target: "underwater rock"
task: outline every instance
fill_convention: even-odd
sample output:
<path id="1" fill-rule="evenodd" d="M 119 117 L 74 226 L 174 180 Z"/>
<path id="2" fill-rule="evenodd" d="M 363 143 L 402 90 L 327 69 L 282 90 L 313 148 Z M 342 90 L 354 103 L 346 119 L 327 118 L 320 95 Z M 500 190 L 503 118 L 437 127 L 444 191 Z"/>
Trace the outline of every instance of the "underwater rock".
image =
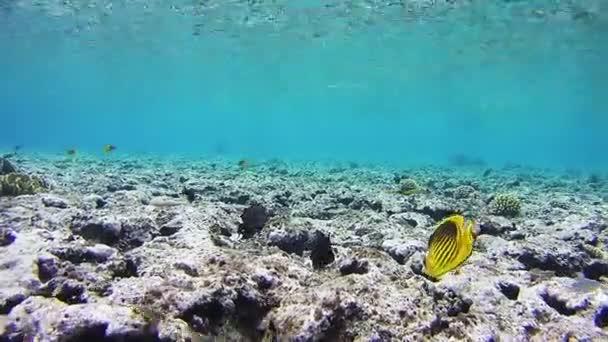
<path id="1" fill-rule="evenodd" d="M 273 203 L 277 204 L 282 207 L 290 207 L 294 202 L 292 196 L 292 192 L 287 190 L 288 191 L 283 191 L 275 194 L 272 199 Z"/>
<path id="2" fill-rule="evenodd" d="M 196 266 L 186 262 L 180 261 L 176 263 L 175 262 L 174 266 L 176 269 L 181 270 L 188 275 L 192 277 L 197 277 L 199 276 L 199 272 Z"/>
<path id="3" fill-rule="evenodd" d="M 4 227 L 0 227 L 0 247 L 5 247 L 11 244 L 15 241 L 17 236 L 15 232 L 12 230 L 8 228 Z"/>
<path id="4" fill-rule="evenodd" d="M 9 314 L 14 307 L 18 305 L 22 302 L 27 298 L 27 294 L 17 292 L 17 293 L 8 294 L 2 293 L 0 295 L 0 315 L 5 315 Z"/>
<path id="5" fill-rule="evenodd" d="M 582 242 L 588 245 L 595 246 L 598 244 L 599 238 L 597 234 L 591 230 L 579 229 L 575 227 L 570 226 L 556 234 L 558 238 L 564 241 L 571 241 Z"/>
<path id="6" fill-rule="evenodd" d="M 335 257 L 331 246 L 330 237 L 327 235 L 320 231 L 316 231 L 310 241 L 311 251 L 310 257 L 312 261 L 313 269 L 320 269 L 328 265 L 334 261 Z"/>
<path id="7" fill-rule="evenodd" d="M 342 193 L 336 197 L 335 201 L 345 206 L 347 206 L 351 204 L 355 199 L 353 195 L 354 194 L 346 193 Z"/>
<path id="8" fill-rule="evenodd" d="M 40 281 L 44 283 L 48 281 L 57 275 L 59 269 L 56 258 L 50 255 L 43 255 L 38 257 L 36 264 L 38 269 L 38 277 Z"/>
<path id="9" fill-rule="evenodd" d="M 570 209 L 570 203 L 563 199 L 551 199 L 548 204 L 551 208 L 555 208 L 559 209 L 568 210 Z"/>
<path id="10" fill-rule="evenodd" d="M 74 218 L 72 225 L 72 231 L 88 240 L 102 243 L 110 246 L 114 246 L 123 251 L 135 248 L 161 234 L 159 229 L 151 218 L 147 217 L 134 217 L 120 220 L 113 217 L 91 217 L 85 216 Z"/>
<path id="11" fill-rule="evenodd" d="M 363 198 L 355 198 L 352 203 L 348 206 L 352 209 L 356 210 L 369 209 L 378 212 L 382 211 L 383 206 L 381 201 L 376 201 L 378 200 L 371 201 L 367 199 Z"/>
<path id="12" fill-rule="evenodd" d="M 409 241 L 405 243 L 398 243 L 394 241 L 388 240 L 383 242 L 382 249 L 386 251 L 392 258 L 400 264 L 405 264 L 409 259 L 413 255 L 418 251 L 422 251 L 426 249 L 426 244 L 420 241 Z"/>
<path id="13" fill-rule="evenodd" d="M 544 235 L 540 235 L 534 238 L 533 243 L 528 243 L 524 245 L 520 245 L 514 250 L 509 251 L 507 254 L 517 259 L 528 270 L 536 268 L 541 270 L 552 271 L 558 276 L 574 277 L 576 273 L 581 271 L 589 258 L 584 252 L 574 250 L 568 245 L 563 242 Z"/>
<path id="14" fill-rule="evenodd" d="M 72 229 L 74 233 L 82 236 L 86 239 L 100 242 L 110 246 L 117 243 L 121 236 L 122 228 L 121 222 L 112 217 L 91 218 L 86 216 L 84 217 L 77 217 L 72 224 Z"/>
<path id="15" fill-rule="evenodd" d="M 289 308 L 282 311 L 279 316 L 275 317 L 274 322 L 275 328 L 279 329 L 278 340 L 305 341 L 326 341 L 341 340 L 337 337 L 347 335 L 346 328 L 347 326 L 364 318 L 365 310 L 357 300 L 348 294 L 334 291 L 314 295 L 320 297 L 318 303 L 314 303 L 311 308 L 306 306 L 306 312 L 314 311 L 315 315 L 302 315 L 302 307 Z"/>
<path id="16" fill-rule="evenodd" d="M 361 260 L 354 258 L 346 258 L 341 261 L 339 265 L 339 270 L 342 275 L 357 274 L 366 274 L 369 270 L 369 263 L 366 259 Z"/>
<path id="17" fill-rule="evenodd" d="M 516 231 L 516 226 L 509 219 L 501 216 L 492 216 L 484 216 L 479 219 L 479 226 L 480 230 L 479 234 L 485 234 L 489 235 L 500 236 L 511 231 Z"/>
<path id="18" fill-rule="evenodd" d="M 518 296 L 519 296 L 520 288 L 519 286 L 513 283 L 502 281 L 498 283 L 498 287 L 500 290 L 508 299 L 513 300 L 517 300 Z"/>
<path id="19" fill-rule="evenodd" d="M 604 260 L 593 260 L 588 264 L 584 266 L 583 270 L 583 274 L 586 278 L 595 280 L 599 281 L 601 277 L 608 277 L 608 261 Z"/>
<path id="20" fill-rule="evenodd" d="M 270 216 L 265 207 L 261 205 L 252 205 L 244 210 L 243 214 L 241 216 L 242 222 L 239 226 L 238 231 L 244 238 L 251 238 L 253 235 L 262 230 L 262 229 L 268 220 Z"/>
<path id="21" fill-rule="evenodd" d="M 597 327 L 604 328 L 608 326 L 608 305 L 601 305 L 596 311 L 594 315 L 594 323 Z"/>
<path id="22" fill-rule="evenodd" d="M 201 192 L 200 190 L 190 187 L 183 187 L 182 194 L 186 196 L 186 197 L 189 202 L 193 202 L 196 200 L 197 196 L 197 194 Z"/>
<path id="23" fill-rule="evenodd" d="M 406 260 L 405 263 L 407 263 L 407 261 L 411 260 L 410 265 L 410 269 L 413 273 L 421 276 L 426 277 L 426 275 L 424 272 L 424 260 L 425 256 L 423 251 L 417 251 Z"/>
<path id="24" fill-rule="evenodd" d="M 259 288 L 264 290 L 272 288 L 279 281 L 273 276 L 265 271 L 259 271 L 254 274 L 253 278 Z"/>
<path id="25" fill-rule="evenodd" d="M 193 330 L 200 333 L 217 335 L 219 329 L 224 323 L 228 319 L 234 314 L 235 309 L 235 305 L 231 294 L 225 291 L 217 290 L 210 294 L 201 296 L 188 303 L 184 303 L 181 311 L 178 317 L 188 323 Z"/>
<path id="26" fill-rule="evenodd" d="M 168 236 L 172 235 L 176 233 L 183 228 L 183 223 L 180 218 L 175 218 L 170 221 L 162 225 L 159 232 L 161 236 Z"/>
<path id="27" fill-rule="evenodd" d="M 43 180 L 37 177 L 18 173 L 11 173 L 0 176 L 0 196 L 16 196 L 32 194 L 46 190 L 47 186 Z"/>
<path id="28" fill-rule="evenodd" d="M 127 191 L 132 191 L 137 190 L 137 184 L 134 182 L 124 182 L 118 181 L 120 182 L 109 184 L 106 188 L 108 192 Z"/>
<path id="29" fill-rule="evenodd" d="M 55 196 L 47 195 L 49 196 L 44 196 L 41 200 L 43 204 L 47 207 L 53 207 L 57 208 L 64 209 L 68 207 L 68 202 L 63 199 Z"/>
<path id="30" fill-rule="evenodd" d="M 108 268 L 114 278 L 122 278 L 139 277 L 139 263 L 137 259 L 130 256 L 126 256 L 120 259 L 115 259 L 110 262 Z"/>
<path id="31" fill-rule="evenodd" d="M 465 298 L 450 288 L 439 286 L 432 286 L 430 290 L 434 301 L 434 311 L 442 315 L 446 315 L 451 317 L 456 316 L 462 313 L 464 314 L 468 313 L 470 308 L 473 303 L 471 299 Z"/>
<path id="32" fill-rule="evenodd" d="M 462 185 L 453 190 L 453 197 L 457 199 L 462 199 L 472 197 L 476 192 L 475 188 L 469 185 Z"/>
<path id="33" fill-rule="evenodd" d="M 413 179 L 409 178 L 404 179 L 400 180 L 399 192 L 400 194 L 408 196 L 408 195 L 412 195 L 421 191 L 421 189 L 417 182 Z"/>
<path id="34" fill-rule="evenodd" d="M 433 220 L 437 221 L 441 220 L 446 217 L 451 215 L 460 213 L 460 210 L 453 207 L 453 206 L 438 198 L 428 198 L 418 202 L 417 201 L 414 211 L 430 216 Z"/>
<path id="35" fill-rule="evenodd" d="M 77 304 L 86 303 L 88 300 L 88 296 L 85 286 L 77 280 L 67 278 L 62 276 L 58 276 L 53 278 L 46 283 L 37 291 L 36 295 L 51 298 L 55 298 L 67 304 Z"/>
<path id="36" fill-rule="evenodd" d="M 548 288 L 543 288 L 539 293 L 539 295 L 546 304 L 550 307 L 557 311 L 560 315 L 570 316 L 575 315 L 577 312 L 585 310 L 590 304 L 586 297 L 582 297 L 578 299 L 580 300 L 575 300 L 571 294 L 565 293 L 558 290 L 554 291 Z"/>
<path id="37" fill-rule="evenodd" d="M 390 216 L 390 220 L 395 222 L 403 226 L 418 227 L 427 227 L 431 225 L 431 221 L 429 217 L 423 214 L 412 212 L 406 212 L 394 214 Z"/>
<path id="38" fill-rule="evenodd" d="M 107 202 L 102 196 L 94 194 L 84 197 L 84 201 L 93 204 L 93 208 L 98 209 L 104 208 L 106 206 Z"/>
<path id="39" fill-rule="evenodd" d="M 14 308 L 9 315 L 6 330 L 3 335 L 9 341 L 20 341 L 25 336 L 42 341 L 132 341 L 158 341 L 157 332 L 148 325 L 143 318 L 136 315 L 132 309 L 126 306 L 113 306 L 99 303 L 68 305 L 54 298 L 46 298 L 34 296 L 27 299 Z"/>
<path id="40" fill-rule="evenodd" d="M 118 252 L 116 249 L 103 244 L 96 244 L 93 246 L 87 246 L 84 250 L 84 255 L 85 260 L 91 261 L 99 263 L 103 263 L 109 260 L 117 254 Z"/>
<path id="41" fill-rule="evenodd" d="M 249 194 L 243 193 L 239 191 L 232 191 L 220 197 L 220 201 L 225 203 L 232 204 L 237 204 L 244 205 L 248 203 L 251 199 L 251 197 Z"/>
<path id="42" fill-rule="evenodd" d="M 268 244 L 272 246 L 276 246 L 280 249 L 288 253 L 298 254 L 296 255 L 302 256 L 304 251 L 305 250 L 309 249 L 309 235 L 307 231 L 294 229 L 292 230 L 276 230 L 270 233 L 268 237 Z"/>
<path id="43" fill-rule="evenodd" d="M 182 304 L 178 317 L 185 321 L 195 331 L 207 335 L 219 336 L 220 332 L 229 329 L 234 329 L 239 331 L 244 337 L 238 340 L 249 340 L 249 338 L 253 338 L 258 341 L 261 337 L 261 332 L 257 330 L 260 323 L 270 309 L 269 305 L 259 292 L 249 287 L 243 287 L 233 290 L 216 290 L 211 293 L 204 294 L 195 298 L 190 302 Z"/>
<path id="44" fill-rule="evenodd" d="M 152 219 L 148 217 L 134 217 L 122 222 L 120 238 L 117 244 L 117 248 L 124 251 L 138 247 L 151 240 L 155 237 L 160 235 L 160 229 L 157 227 Z"/>
<path id="45" fill-rule="evenodd" d="M 15 173 L 18 171 L 17 170 L 8 159 L 4 158 L 0 158 L 0 175 L 5 175 L 11 173 Z"/>
<path id="46" fill-rule="evenodd" d="M 584 176 L 567 178 L 558 190 L 547 185 L 553 179 L 538 171 L 539 176 L 523 177 L 519 195 L 528 204 L 517 219 L 486 214 L 487 204 L 481 198 L 506 188 L 506 183 L 526 169 L 508 172 L 498 169 L 484 179 L 480 168 L 472 180 L 472 172 L 432 167 L 408 170 L 407 176 L 420 181 L 422 186 L 452 184 L 444 188 L 452 191 L 465 184 L 478 190 L 476 196 L 460 202 L 438 190 L 408 197 L 396 193 L 391 169 L 361 167 L 334 175 L 314 164 L 289 167 L 289 174 L 268 173 L 264 166 L 237 173 L 232 163 L 200 161 L 166 162 L 147 156 L 138 163 L 147 167 L 126 172 L 121 167 L 119 155 L 103 160 L 83 155 L 64 169 L 55 165 L 57 158 L 23 157 L 26 165 L 51 178 L 57 190 L 39 195 L 0 199 L 0 236 L 5 233 L 7 247 L 0 247 L 0 309 L 11 314 L 22 311 L 19 323 L 3 315 L 0 331 L 8 319 L 7 331 L 0 339 L 19 341 L 30 337 L 39 341 L 102 340 L 145 340 L 184 341 L 201 337 L 205 339 L 254 341 L 275 340 L 347 341 L 359 338 L 363 341 L 535 339 L 558 341 L 568 336 L 582 340 L 608 340 L 606 299 L 600 279 L 607 277 L 605 259 L 607 206 L 601 200 L 608 188 L 590 188 Z M 476 242 L 472 256 L 462 268 L 436 283 L 422 275 L 426 242 L 436 218 L 441 219 L 461 205 L 485 229 Z M 239 217 L 252 202 L 253 196 L 270 217 L 250 240 L 238 241 Z M 153 192 L 172 198 L 171 192 L 184 186 L 198 188 L 194 203 L 173 207 L 154 207 Z M 133 335 L 107 335 L 123 319 L 115 310 L 129 309 L 132 321 L 152 324 L 159 334 L 143 335 L 126 326 Z M 309 261 L 286 253 L 308 256 L 317 238 L 316 230 L 332 234 L 325 244 L 326 262 Z M 137 179 L 139 190 L 106 193 L 107 181 L 118 174 Z M 103 317 L 87 312 L 93 323 L 60 317 L 69 306 L 92 308 L 107 310 Z M 66 210 L 46 208 L 40 200 L 46 195 L 62 196 L 70 206 Z M 23 307 L 32 295 L 55 320 L 44 315 L 43 311 L 26 315 Z M 219 201 L 223 196 L 238 200 L 238 194 L 252 194 L 247 206 Z M 569 209 L 550 208 L 550 199 L 568 198 Z M 226 237 L 231 248 L 214 246 L 215 236 Z M 61 324 L 81 324 L 81 335 Z M 382 212 L 372 211 L 374 200 L 382 204 Z M 325 265 L 322 272 L 310 264 Z M 180 174 L 191 180 L 179 183 Z M 59 336 L 59 330 L 76 337 Z M 513 240 L 515 232 L 525 239 Z M 569 277 L 555 277 L 556 272 Z"/>
<path id="47" fill-rule="evenodd" d="M 49 252 L 59 258 L 70 262 L 74 264 L 79 264 L 84 262 L 97 263 L 103 263 L 110 259 L 113 255 L 117 253 L 116 249 L 115 249 L 103 244 L 97 244 L 93 246 L 64 246 L 51 249 Z"/>

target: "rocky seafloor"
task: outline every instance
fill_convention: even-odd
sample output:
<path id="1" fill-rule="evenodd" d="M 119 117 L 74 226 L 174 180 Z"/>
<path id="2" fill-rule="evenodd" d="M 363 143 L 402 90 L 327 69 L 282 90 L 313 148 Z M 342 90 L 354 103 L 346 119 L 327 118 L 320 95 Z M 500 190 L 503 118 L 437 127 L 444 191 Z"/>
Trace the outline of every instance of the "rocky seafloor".
<path id="1" fill-rule="evenodd" d="M 0 341 L 539 341 L 608 340 L 608 253 L 608 180 L 602 176 L 572 173 L 556 173 L 514 166 L 497 169 L 428 167 L 396 169 L 347 165 L 290 164 L 275 160 L 242 167 L 231 161 L 118 157 L 79 157 L 74 159 L 40 155 L 22 155 L 3 162 L 0 172 L 16 171 L 43 178 L 47 189 L 30 194 L 0 196 Z M 438 220 L 456 211 L 477 221 L 480 231 L 471 257 L 457 270 L 435 281 L 422 275 L 427 240 Z M 512 196 L 511 211 L 495 203 L 499 196 Z"/>

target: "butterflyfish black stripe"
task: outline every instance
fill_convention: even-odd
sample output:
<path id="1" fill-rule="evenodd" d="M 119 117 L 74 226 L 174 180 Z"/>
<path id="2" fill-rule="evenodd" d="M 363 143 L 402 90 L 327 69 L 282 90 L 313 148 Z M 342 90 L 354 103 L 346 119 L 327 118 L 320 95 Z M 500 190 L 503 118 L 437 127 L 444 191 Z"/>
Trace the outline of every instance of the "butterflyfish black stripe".
<path id="1" fill-rule="evenodd" d="M 435 232 L 431 238 L 431 240 L 438 240 L 436 241 L 442 240 L 447 237 L 449 237 L 449 232 L 447 232 L 441 227 Z"/>
<path id="2" fill-rule="evenodd" d="M 432 242 L 432 250 L 437 253 L 433 253 L 436 254 L 441 251 L 445 248 L 446 244 L 449 243 L 449 237 L 445 236 L 440 236 Z"/>
<path id="3" fill-rule="evenodd" d="M 446 257 L 444 264 L 446 264 L 450 262 L 457 256 L 459 249 L 458 240 L 455 239 L 454 242 L 454 247 L 452 251 Z"/>
<path id="4" fill-rule="evenodd" d="M 437 263 L 438 265 L 442 264 L 443 260 L 451 251 L 451 250 L 455 248 L 453 239 L 446 237 L 445 243 L 442 244 L 442 248 L 438 252 L 436 258 Z"/>
<path id="5" fill-rule="evenodd" d="M 450 222 L 444 222 L 438 226 L 431 236 L 431 239 L 433 239 L 433 237 L 437 236 L 437 237 L 445 234 L 446 232 L 446 228 L 454 224 Z"/>
<path id="6" fill-rule="evenodd" d="M 449 242 L 445 247 L 443 251 L 439 253 L 437 260 L 438 266 L 442 266 L 446 264 L 454 254 L 457 249 L 456 240 L 456 229 L 455 225 L 451 222 L 442 227 L 442 235 L 447 236 Z"/>
<path id="7" fill-rule="evenodd" d="M 438 266 L 442 266 L 446 264 L 447 258 L 450 254 L 452 254 L 455 249 L 456 251 L 456 246 L 455 242 L 451 239 L 450 239 L 449 243 L 446 247 L 438 256 L 437 260 L 437 264 Z"/>
<path id="8" fill-rule="evenodd" d="M 447 257 L 446 261 L 446 264 L 451 261 L 456 257 L 461 246 L 459 245 L 458 230 L 456 226 L 454 225 L 452 232 L 454 236 L 454 239 L 455 247 L 451 254 Z"/>

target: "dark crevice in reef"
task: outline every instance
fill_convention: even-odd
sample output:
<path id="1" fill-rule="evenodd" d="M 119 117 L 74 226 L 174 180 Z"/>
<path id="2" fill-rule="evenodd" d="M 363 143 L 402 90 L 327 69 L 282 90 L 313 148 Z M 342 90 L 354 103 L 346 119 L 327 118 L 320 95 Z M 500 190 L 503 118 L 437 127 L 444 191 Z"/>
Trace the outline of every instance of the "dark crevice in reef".
<path id="1" fill-rule="evenodd" d="M 105 332 L 109 324 L 96 324 L 94 325 L 82 328 L 78 331 L 70 336 L 61 340 L 67 342 L 78 342 L 82 341 L 93 342 L 139 342 L 137 341 L 146 342 L 159 342 L 161 341 L 156 330 L 148 327 L 139 332 L 122 334 L 111 336 L 107 336 Z"/>
<path id="2" fill-rule="evenodd" d="M 4 303 L 0 303 L 0 315 L 5 315 L 9 314 L 12 309 L 13 308 L 18 305 L 22 302 L 27 298 L 24 294 L 16 294 L 4 300 Z"/>
<path id="3" fill-rule="evenodd" d="M 517 285 L 510 283 L 504 282 L 502 282 L 498 284 L 498 286 L 500 290 L 508 299 L 513 300 L 517 300 L 519 293 L 520 289 Z"/>
<path id="4" fill-rule="evenodd" d="M 67 304 L 79 304 L 86 303 L 86 289 L 84 285 L 75 280 L 62 277 L 57 277 L 52 279 L 46 284 L 38 290 L 36 294 L 44 297 L 51 298 L 53 297 Z"/>
<path id="5" fill-rule="evenodd" d="M 597 327 L 604 328 L 608 326 L 608 306 L 601 306 L 596 312 L 594 318 L 594 322 Z"/>
<path id="6" fill-rule="evenodd" d="M 138 328 L 128 331 L 123 330 L 107 336 L 109 323 L 105 322 L 93 322 L 85 320 L 75 325 L 67 325 L 61 328 L 65 332 L 59 333 L 56 340 L 64 342 L 79 342 L 83 341 L 88 342 L 156 342 L 173 341 L 170 339 L 160 339 L 158 331 L 155 325 L 151 324 L 147 324 Z M 38 340 L 27 331 L 16 331 L 14 325 L 8 325 L 2 335 L 0 335 L 0 341 L 5 342 L 21 342 Z"/>
<path id="7" fill-rule="evenodd" d="M 139 275 L 138 265 L 138 261 L 131 257 L 127 256 L 122 259 L 117 261 L 110 265 L 110 269 L 112 273 L 112 278 L 121 278 L 138 277 Z"/>
<path id="8" fill-rule="evenodd" d="M 219 300 L 211 300 L 196 304 L 187 309 L 179 318 L 180 318 L 189 324 L 192 329 L 200 333 L 216 335 L 219 333 L 219 329 L 224 324 L 225 317 L 230 313 L 226 312 L 227 308 L 225 308 Z"/>
<path id="9" fill-rule="evenodd" d="M 595 280 L 599 281 L 601 277 L 608 276 L 608 264 L 604 261 L 595 261 L 590 264 L 584 267 L 583 274 L 586 278 Z"/>
<path id="10" fill-rule="evenodd" d="M 160 229 L 151 218 L 143 217 L 138 217 L 125 221 L 118 221 L 105 217 L 98 217 L 87 214 L 75 216 L 72 220 L 71 228 L 74 233 L 81 236 L 87 240 L 95 242 L 99 242 L 116 248 L 124 252 L 141 246 L 146 242 L 160 235 Z"/>
<path id="11" fill-rule="evenodd" d="M 243 235 L 243 238 L 249 238 L 263 229 L 270 217 L 270 214 L 264 206 L 255 204 L 244 210 L 241 216 L 242 222 L 238 228 L 238 232 Z"/>
<path id="12" fill-rule="evenodd" d="M 188 323 L 193 330 L 201 334 L 219 337 L 228 330 L 236 331 L 249 340 L 256 341 L 260 341 L 265 331 L 258 329 L 260 323 L 264 318 L 270 309 L 270 305 L 254 291 L 245 289 L 239 289 L 236 294 L 227 293 L 219 290 L 213 293 L 211 296 L 202 298 L 187 309 L 178 317 Z"/>
<path id="13" fill-rule="evenodd" d="M 540 295 L 543 300 L 546 304 L 554 309 L 559 313 L 566 316 L 571 316 L 576 314 L 576 310 L 572 309 L 567 306 L 565 301 L 561 300 L 555 296 L 551 295 L 545 291 Z"/>
<path id="14" fill-rule="evenodd" d="M 236 311 L 236 318 L 237 326 L 241 333 L 255 340 L 259 340 L 262 338 L 264 331 L 257 330 L 260 323 L 270 309 L 269 305 L 258 298 L 248 291 L 239 291 L 239 292 L 235 301 Z"/>
<path id="15" fill-rule="evenodd" d="M 80 329 L 80 330 L 71 336 L 66 339 L 67 342 L 88 341 L 105 341 L 105 332 L 107 328 L 108 324 L 97 324 L 84 328 Z"/>
<path id="16" fill-rule="evenodd" d="M 424 206 L 423 208 L 414 210 L 417 212 L 430 216 L 433 220 L 438 221 L 446 217 L 454 214 L 458 214 L 459 212 L 458 210 L 449 208 L 433 208 L 429 206 Z"/>
<path id="17" fill-rule="evenodd" d="M 557 277 L 575 277 L 577 273 L 582 270 L 582 261 L 575 258 L 570 259 L 559 255 L 549 254 L 538 254 L 536 251 L 525 249 L 520 254 L 514 255 L 519 262 L 523 264 L 526 270 L 530 270 L 535 268 L 546 271 L 553 271 Z"/>
<path id="18" fill-rule="evenodd" d="M 431 322 L 428 331 L 428 333 L 432 336 L 436 335 L 449 328 L 449 322 L 441 317 L 442 316 L 435 316 L 433 320 Z"/>

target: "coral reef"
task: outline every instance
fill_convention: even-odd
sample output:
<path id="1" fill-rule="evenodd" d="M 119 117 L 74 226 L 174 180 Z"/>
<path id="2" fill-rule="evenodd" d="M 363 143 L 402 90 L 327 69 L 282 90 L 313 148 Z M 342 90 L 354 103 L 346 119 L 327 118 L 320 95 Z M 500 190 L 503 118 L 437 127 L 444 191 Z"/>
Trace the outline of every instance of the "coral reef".
<path id="1" fill-rule="evenodd" d="M 67 165 L 51 156 L 20 156 L 19 170 L 33 174 L 44 174 L 54 188 L 26 196 L 1 196 L 0 200 L 0 340 L 12 341 L 31 339 L 44 341 L 107 340 L 182 341 L 197 340 L 254 341 L 375 341 L 598 340 L 608 340 L 608 258 L 604 252 L 608 238 L 608 207 L 603 199 L 603 183 L 591 185 L 583 175 L 553 174 L 529 168 L 496 169 L 491 172 L 426 167 L 404 171 L 389 168 L 345 167 L 315 163 L 256 162 L 256 167 L 238 171 L 233 160 L 164 160 L 151 157 L 99 159 L 83 156 Z M 421 275 L 429 236 L 440 219 L 457 211 L 477 221 L 480 230 L 470 258 L 458 269 L 433 282 Z M 395 193 L 395 174 L 407 174 L 407 178 L 420 180 L 426 188 L 412 197 Z M 515 188 L 519 198 L 501 196 L 505 188 Z"/>
<path id="2" fill-rule="evenodd" d="M 521 203 L 518 197 L 512 194 L 497 194 L 492 200 L 489 205 L 489 211 L 493 214 L 508 217 L 514 217 L 519 215 L 521 211 Z"/>
<path id="3" fill-rule="evenodd" d="M 0 176 L 0 196 L 17 196 L 21 195 L 32 194 L 43 191 L 48 187 L 41 178 L 34 176 L 27 175 L 19 173 L 9 173 L 4 175 Z"/>
<path id="4" fill-rule="evenodd" d="M 408 178 L 401 180 L 399 189 L 399 193 L 403 195 L 411 195 L 416 193 L 420 191 L 421 189 L 417 182 L 414 179 Z"/>

